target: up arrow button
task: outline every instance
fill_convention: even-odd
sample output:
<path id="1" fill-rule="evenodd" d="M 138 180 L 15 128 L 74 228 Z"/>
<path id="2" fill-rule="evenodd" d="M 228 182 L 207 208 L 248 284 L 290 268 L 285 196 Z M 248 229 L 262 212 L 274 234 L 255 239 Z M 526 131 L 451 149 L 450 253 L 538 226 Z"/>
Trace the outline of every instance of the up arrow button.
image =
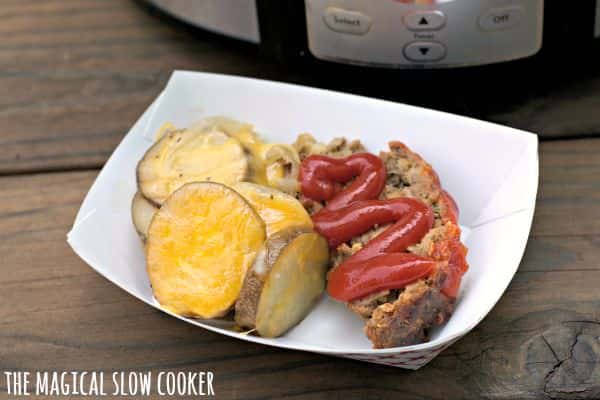
<path id="1" fill-rule="evenodd" d="M 440 11 L 435 10 L 433 11 L 418 11 L 405 15 L 403 19 L 405 24 L 407 28 L 414 31 L 435 30 L 439 30 L 443 28 L 446 22 L 446 18 L 444 14 Z"/>

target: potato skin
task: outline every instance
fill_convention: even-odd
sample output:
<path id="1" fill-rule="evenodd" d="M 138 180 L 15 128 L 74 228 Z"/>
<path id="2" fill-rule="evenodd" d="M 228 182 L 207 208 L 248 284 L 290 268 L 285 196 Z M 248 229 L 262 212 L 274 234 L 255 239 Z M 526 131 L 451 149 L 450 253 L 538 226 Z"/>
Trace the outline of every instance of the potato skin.
<path id="1" fill-rule="evenodd" d="M 152 217 L 159 209 L 150 201 L 144 197 L 140 192 L 136 192 L 132 200 L 131 211 L 132 221 L 135 229 L 143 243 L 145 243 L 147 239 L 147 233 Z"/>
<path id="2" fill-rule="evenodd" d="M 260 298 L 261 291 L 263 286 L 266 275 L 261 275 L 254 272 L 251 269 L 247 274 L 244 281 L 240 295 L 235 305 L 235 321 L 237 325 L 244 328 L 253 329 L 255 328 L 256 315 Z M 257 256 L 257 259 L 265 257 L 268 251 L 264 247 Z"/>
<path id="3" fill-rule="evenodd" d="M 135 173 L 136 185 L 138 189 L 137 193 L 140 193 L 140 196 L 144 197 L 147 201 L 154 205 L 157 209 L 161 207 L 161 203 L 156 201 L 149 197 L 144 196 L 142 188 L 143 186 L 143 180 L 140 175 L 141 175 L 141 166 L 147 159 L 151 157 L 152 152 L 159 146 L 160 146 L 159 142 L 163 139 L 163 135 L 157 135 L 155 142 L 148 148 L 144 154 L 140 159 L 136 165 Z M 180 134 L 186 130 L 182 129 L 174 129 L 168 133 L 173 133 Z"/>
<path id="4" fill-rule="evenodd" d="M 278 232 L 269 237 L 256 257 L 253 264 L 247 273 L 238 299 L 235 306 L 235 323 L 241 327 L 251 329 L 255 329 L 256 316 L 263 287 L 271 269 L 274 265 L 277 259 L 286 245 L 301 234 L 311 232 L 313 229 L 303 227 L 285 229 Z"/>

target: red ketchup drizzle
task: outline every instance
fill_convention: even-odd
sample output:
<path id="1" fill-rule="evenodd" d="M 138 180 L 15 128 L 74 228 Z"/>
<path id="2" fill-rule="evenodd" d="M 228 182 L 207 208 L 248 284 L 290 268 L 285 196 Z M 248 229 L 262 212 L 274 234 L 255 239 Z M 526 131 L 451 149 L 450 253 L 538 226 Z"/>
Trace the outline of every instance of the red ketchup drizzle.
<path id="1" fill-rule="evenodd" d="M 299 175 L 303 195 L 315 201 L 329 200 L 324 210 L 331 211 L 338 209 L 358 200 L 368 200 L 377 198 L 385 186 L 386 178 L 386 172 L 382 160 L 378 157 L 369 153 L 359 153 L 340 159 L 317 155 L 308 157 L 302 162 Z M 357 177 L 349 186 L 342 191 L 337 190 L 340 183 L 345 183 Z"/>
<path id="2" fill-rule="evenodd" d="M 447 191 L 442 191 L 441 197 L 440 201 L 447 207 L 445 218 L 454 223 L 454 232 L 451 233 L 451 239 L 436 244 L 433 253 L 433 257 L 440 260 L 449 260 L 445 269 L 446 277 L 442 286 L 441 291 L 449 297 L 454 298 L 457 296 L 463 274 L 469 269 L 466 260 L 467 249 L 460 241 L 460 230 L 457 225 L 459 212 L 456 202 Z"/>
<path id="3" fill-rule="evenodd" d="M 409 253 L 390 253 L 376 256 L 365 262 L 350 262 L 351 257 L 338 266 L 330 273 L 327 290 L 330 296 L 338 300 L 348 302 L 360 298 L 377 291 L 402 288 L 416 280 L 429 276 L 435 270 L 436 262 L 432 260 Z"/>
<path id="4" fill-rule="evenodd" d="M 330 247 L 334 248 L 358 235 L 366 232 L 375 225 L 381 225 L 393 222 L 395 223 L 384 232 L 369 242 L 368 245 L 355 254 L 355 256 L 361 255 L 360 259 L 366 259 L 385 252 L 398 252 L 403 251 L 412 244 L 419 242 L 432 226 L 434 219 L 432 210 L 419 200 L 408 198 L 397 198 L 388 200 L 368 200 L 358 201 L 334 211 L 319 212 L 313 216 L 313 220 L 316 230 L 328 240 Z"/>
<path id="5" fill-rule="evenodd" d="M 466 261 L 467 250 L 464 245 L 462 245 L 458 239 L 456 239 L 447 242 L 448 250 L 450 255 L 448 260 L 447 275 L 441 291 L 449 297 L 454 298 L 457 296 L 462 277 L 468 268 Z"/>
<path id="6" fill-rule="evenodd" d="M 449 220 L 456 224 L 458 223 L 458 217 L 459 213 L 457 204 L 453 198 L 447 191 L 443 190 L 442 189 L 441 197 L 441 201 L 445 203 L 448 208 L 447 213 L 448 211 L 448 216 Z"/>
<path id="7" fill-rule="evenodd" d="M 331 271 L 328 278 L 328 292 L 332 297 L 341 301 L 350 301 L 381 290 L 401 288 L 432 273 L 437 263 L 433 260 L 404 252 L 408 246 L 418 243 L 433 225 L 434 217 L 431 208 L 416 199 L 402 198 L 387 200 L 376 200 L 385 185 L 386 171 L 380 158 L 368 153 L 358 153 L 346 158 L 338 159 L 322 156 L 309 156 L 302 162 L 299 176 L 303 195 L 315 201 L 329 200 L 327 205 L 313 216 L 314 228 L 327 239 L 330 246 L 334 248 L 356 236 L 366 232 L 374 226 L 394 222 L 391 226 L 361 249 Z M 335 190 L 342 184 L 356 177 L 354 181 L 343 190 Z"/>

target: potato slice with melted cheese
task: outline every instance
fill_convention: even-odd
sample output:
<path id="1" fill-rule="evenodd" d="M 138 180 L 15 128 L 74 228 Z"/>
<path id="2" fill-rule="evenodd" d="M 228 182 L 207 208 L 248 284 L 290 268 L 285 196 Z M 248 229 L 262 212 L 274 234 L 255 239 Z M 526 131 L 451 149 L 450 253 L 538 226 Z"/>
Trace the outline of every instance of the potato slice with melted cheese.
<path id="1" fill-rule="evenodd" d="M 281 230 L 291 227 L 306 227 L 310 229 L 313 225 L 310 216 L 300 202 L 295 198 L 287 194 L 275 189 L 247 182 L 238 182 L 231 187 L 240 194 L 247 200 L 260 216 L 266 224 L 267 237 Z"/>
<path id="2" fill-rule="evenodd" d="M 147 152 L 138 165 L 137 170 L 138 188 L 146 198 L 158 205 L 162 204 L 170 194 L 186 183 L 201 181 L 211 181 L 229 185 L 235 182 L 246 179 L 249 171 L 248 161 L 245 152 L 238 140 L 222 132 L 215 131 L 205 132 L 194 130 L 167 131 Z"/>
<path id="3" fill-rule="evenodd" d="M 264 154 L 265 175 L 268 185 L 289 194 L 296 194 L 299 190 L 299 183 L 298 178 L 300 166 L 300 161 L 298 153 L 292 146 L 283 144 L 274 144 L 269 146 L 268 150 Z"/>
<path id="4" fill-rule="evenodd" d="M 264 155 L 267 150 L 269 145 L 265 144 L 254 131 L 252 124 L 245 123 L 224 117 L 216 116 L 206 118 L 199 121 L 190 127 L 190 130 L 200 132 L 216 132 L 223 133 L 239 141 L 244 149 L 248 159 L 249 167 L 247 180 L 263 185 L 268 184 L 265 172 Z"/>
<path id="5" fill-rule="evenodd" d="M 155 297 L 163 307 L 179 315 L 198 318 L 216 318 L 226 314 L 238 298 L 247 271 L 264 243 L 266 235 L 264 222 L 249 204 L 238 193 L 222 184 L 203 182 L 185 184 L 172 194 L 154 216 L 149 228 L 146 248 L 147 268 Z"/>
<path id="6" fill-rule="evenodd" d="M 293 146 L 284 144 L 272 144 L 263 142 L 254 130 L 252 125 L 224 117 L 211 117 L 201 120 L 189 129 L 200 132 L 222 132 L 238 140 L 243 147 L 247 155 L 249 164 L 249 171 L 247 180 L 257 184 L 270 186 L 290 194 L 295 194 L 299 188 L 297 179 L 299 170 L 300 159 L 297 152 Z"/>

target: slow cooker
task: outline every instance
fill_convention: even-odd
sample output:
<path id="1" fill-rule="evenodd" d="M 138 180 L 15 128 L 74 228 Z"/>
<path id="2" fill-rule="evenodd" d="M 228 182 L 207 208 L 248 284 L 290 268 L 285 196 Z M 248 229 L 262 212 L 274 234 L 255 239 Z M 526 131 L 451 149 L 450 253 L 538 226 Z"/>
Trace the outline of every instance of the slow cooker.
<path id="1" fill-rule="evenodd" d="M 245 41 L 257 44 L 263 51 L 284 59 L 299 58 L 329 63 L 353 64 L 370 67 L 426 69 L 437 68 L 452 68 L 493 64 L 534 57 L 542 50 L 581 60 L 586 54 L 588 43 L 600 36 L 600 0 L 579 0 L 571 2 L 551 0 L 290 0 L 147 0 L 153 5 L 174 17 L 194 26 Z"/>

